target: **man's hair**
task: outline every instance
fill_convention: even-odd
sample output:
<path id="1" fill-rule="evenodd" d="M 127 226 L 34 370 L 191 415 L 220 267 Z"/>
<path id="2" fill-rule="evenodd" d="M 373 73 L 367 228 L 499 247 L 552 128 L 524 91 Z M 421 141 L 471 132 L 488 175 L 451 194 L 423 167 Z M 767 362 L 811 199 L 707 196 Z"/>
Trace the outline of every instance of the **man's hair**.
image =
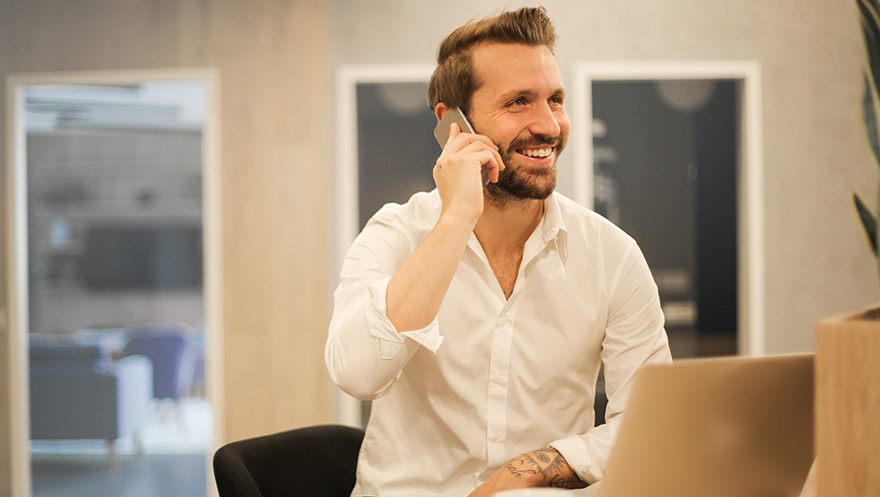
<path id="1" fill-rule="evenodd" d="M 494 17 L 469 22 L 450 33 L 441 43 L 437 58 L 438 65 L 431 78 L 428 90 L 428 102 L 433 110 L 440 101 L 452 108 L 460 108 L 464 113 L 468 112 L 472 95 L 482 84 L 477 78 L 471 55 L 471 49 L 480 43 L 491 42 L 546 46 L 553 52 L 556 39 L 555 29 L 544 7 L 530 8 L 524 7 L 514 11 L 504 12 Z"/>

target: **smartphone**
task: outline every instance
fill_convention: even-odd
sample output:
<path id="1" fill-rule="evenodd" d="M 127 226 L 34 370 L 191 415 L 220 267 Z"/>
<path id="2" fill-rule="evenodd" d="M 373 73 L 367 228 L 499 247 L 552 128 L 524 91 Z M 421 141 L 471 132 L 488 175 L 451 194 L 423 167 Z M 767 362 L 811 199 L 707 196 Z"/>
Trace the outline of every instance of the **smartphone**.
<path id="1" fill-rule="evenodd" d="M 462 132 L 471 133 L 475 133 L 473 128 L 462 111 L 457 108 L 451 108 L 445 113 L 443 117 L 434 129 L 434 135 L 442 149 L 448 139 L 450 126 L 453 122 L 458 124 Z M 484 163 L 481 170 L 483 186 L 489 185 L 488 167 Z"/>

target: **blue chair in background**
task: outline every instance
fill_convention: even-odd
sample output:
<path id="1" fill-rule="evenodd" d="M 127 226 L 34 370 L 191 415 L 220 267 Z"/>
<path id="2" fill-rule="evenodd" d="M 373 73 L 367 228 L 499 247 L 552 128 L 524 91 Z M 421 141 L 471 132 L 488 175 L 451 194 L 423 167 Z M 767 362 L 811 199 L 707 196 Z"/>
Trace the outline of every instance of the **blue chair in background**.
<path id="1" fill-rule="evenodd" d="M 158 399 L 170 399 L 176 401 L 188 395 L 192 384 L 196 355 L 191 339 L 193 332 L 189 325 L 174 323 L 163 323 L 161 324 L 144 324 L 132 325 L 126 329 L 127 342 L 123 350 L 123 356 L 142 355 L 149 358 L 153 365 L 153 398 Z"/>

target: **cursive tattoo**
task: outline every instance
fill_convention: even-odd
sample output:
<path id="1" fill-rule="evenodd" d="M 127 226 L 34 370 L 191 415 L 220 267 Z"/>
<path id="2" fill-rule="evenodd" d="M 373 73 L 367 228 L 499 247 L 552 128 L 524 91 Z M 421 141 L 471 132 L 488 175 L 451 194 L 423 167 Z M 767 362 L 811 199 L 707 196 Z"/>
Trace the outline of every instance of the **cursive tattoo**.
<path id="1" fill-rule="evenodd" d="M 573 480 L 571 478 L 567 478 L 557 474 L 551 477 L 548 483 L 548 487 L 564 488 L 573 488 L 569 486 Z"/>
<path id="2" fill-rule="evenodd" d="M 533 470 L 527 469 L 518 468 L 512 464 L 508 464 L 507 469 L 514 477 L 519 479 L 525 474 L 537 474 L 537 472 Z"/>

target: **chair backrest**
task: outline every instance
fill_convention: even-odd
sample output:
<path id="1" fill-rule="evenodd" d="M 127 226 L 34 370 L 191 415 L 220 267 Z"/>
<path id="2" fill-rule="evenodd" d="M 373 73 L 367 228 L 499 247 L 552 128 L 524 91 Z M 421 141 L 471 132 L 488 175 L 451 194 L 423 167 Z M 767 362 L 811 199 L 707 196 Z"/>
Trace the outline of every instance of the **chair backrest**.
<path id="1" fill-rule="evenodd" d="M 292 430 L 230 443 L 217 450 L 213 458 L 214 475 L 220 497 L 349 497 L 354 485 L 358 455 L 364 434 L 363 430 L 342 425 L 323 425 Z"/>
<path id="2" fill-rule="evenodd" d="M 145 326 L 134 328 L 127 332 L 129 339 L 125 347 L 123 355 L 144 355 L 150 358 L 153 364 L 153 377 L 154 397 L 161 399 L 167 398 L 176 399 L 186 394 L 192 381 L 194 358 L 189 341 L 188 329 L 169 326 Z"/>

